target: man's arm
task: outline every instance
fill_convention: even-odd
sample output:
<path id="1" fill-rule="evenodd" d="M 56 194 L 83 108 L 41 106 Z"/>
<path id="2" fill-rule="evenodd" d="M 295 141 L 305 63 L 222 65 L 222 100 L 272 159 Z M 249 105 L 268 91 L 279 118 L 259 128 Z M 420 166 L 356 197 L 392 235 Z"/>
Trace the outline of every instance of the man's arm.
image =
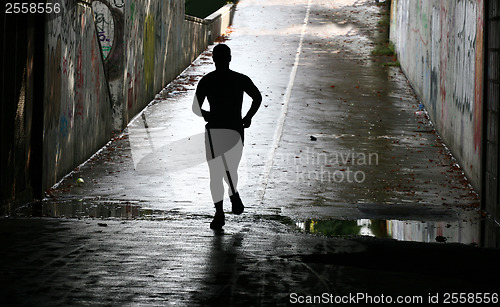
<path id="1" fill-rule="evenodd" d="M 246 115 L 243 119 L 243 127 L 246 128 L 250 127 L 252 118 L 255 115 L 259 108 L 261 104 L 262 100 L 262 96 L 260 92 L 250 79 L 249 80 L 249 84 L 247 88 L 245 91 L 252 99 L 252 103 L 250 108 Z"/>
<path id="2" fill-rule="evenodd" d="M 201 116 L 208 122 L 209 117 L 211 113 L 202 109 L 202 106 L 206 97 L 206 96 L 200 88 L 199 84 L 193 100 L 192 110 L 196 115 Z"/>

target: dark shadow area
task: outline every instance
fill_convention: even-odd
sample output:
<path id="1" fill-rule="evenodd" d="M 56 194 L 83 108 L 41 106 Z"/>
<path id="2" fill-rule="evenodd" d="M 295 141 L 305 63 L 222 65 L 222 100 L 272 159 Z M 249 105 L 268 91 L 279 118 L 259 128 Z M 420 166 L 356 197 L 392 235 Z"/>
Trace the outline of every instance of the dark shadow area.
<path id="1" fill-rule="evenodd" d="M 207 17 L 225 5 L 229 3 L 237 3 L 237 0 L 232 1 L 222 0 L 212 0 L 208 1 L 204 0 L 185 0 L 185 11 L 186 15 L 194 16 L 202 19 Z"/>
<path id="2" fill-rule="evenodd" d="M 196 305 L 209 306 L 230 306 L 234 303 L 233 299 L 234 289 L 237 282 L 239 270 L 238 265 L 238 256 L 240 253 L 239 248 L 242 243 L 244 235 L 240 232 L 232 235 L 223 233 L 225 231 L 214 231 L 214 235 L 212 239 L 211 245 L 206 248 L 209 248 L 208 256 L 206 260 L 206 279 L 202 281 L 203 287 L 192 299 Z"/>
<path id="3" fill-rule="evenodd" d="M 461 291 L 469 293 L 476 291 L 483 292 L 497 292 L 500 287 L 500 282 L 497 277 L 500 272 L 500 265 L 497 260 L 500 256 L 500 250 L 480 249 L 474 247 L 454 244 L 425 244 L 414 242 L 399 242 L 391 240 L 375 240 L 367 238 L 353 240 L 360 242 L 368 248 L 365 252 L 344 254 L 321 254 L 301 255 L 297 256 L 300 260 L 310 264 L 319 264 L 323 266 L 347 266 L 370 271 L 378 277 L 379 285 L 372 285 L 372 290 L 389 283 L 397 285 L 397 278 L 386 278 L 393 273 L 406 273 L 409 281 L 412 276 L 424 276 L 428 280 L 428 284 L 422 284 L 415 278 L 413 288 L 398 287 L 396 294 L 426 293 L 422 291 L 434 292 Z M 391 293 L 389 286 L 385 293 Z"/>

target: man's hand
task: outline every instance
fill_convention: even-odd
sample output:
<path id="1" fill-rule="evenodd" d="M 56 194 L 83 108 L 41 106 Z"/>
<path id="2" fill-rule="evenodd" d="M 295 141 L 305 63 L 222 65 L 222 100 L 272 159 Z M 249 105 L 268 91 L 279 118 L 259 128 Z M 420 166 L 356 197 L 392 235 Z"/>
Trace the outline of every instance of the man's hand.
<path id="1" fill-rule="evenodd" d="M 251 124 L 251 117 L 245 116 L 247 117 L 244 117 L 242 121 L 243 123 L 243 128 L 249 128 Z"/>
<path id="2" fill-rule="evenodd" d="M 246 128 L 250 127 L 252 118 L 256 113 L 260 106 L 262 101 L 262 96 L 256 86 L 252 83 L 250 79 L 248 79 L 249 81 L 249 85 L 245 91 L 253 100 L 251 106 L 246 115 L 243 119 L 243 127 Z"/>

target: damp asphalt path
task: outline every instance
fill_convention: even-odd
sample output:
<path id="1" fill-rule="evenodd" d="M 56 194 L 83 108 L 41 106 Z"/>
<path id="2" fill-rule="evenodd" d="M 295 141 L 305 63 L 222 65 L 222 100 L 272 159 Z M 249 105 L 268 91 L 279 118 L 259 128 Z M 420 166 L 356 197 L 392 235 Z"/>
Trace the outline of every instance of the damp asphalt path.
<path id="1" fill-rule="evenodd" d="M 449 292 L 480 293 L 480 297 L 494 299 L 493 292 L 499 292 L 500 250 L 488 247 L 482 238 L 485 232 L 494 235 L 496 230 L 478 208 L 478 198 L 434 130 L 404 75 L 391 57 L 372 56 L 371 50 L 385 39 L 378 22 L 384 6 L 368 0 L 290 0 L 240 0 L 232 27 L 223 41 L 233 49 L 232 69 L 249 75 L 263 94 L 263 104 L 246 133 L 239 188 L 247 210 L 240 216 L 231 215 L 228 196 L 225 201 L 226 225 L 222 234 L 208 229 L 214 209 L 210 201 L 208 167 L 204 162 L 203 121 L 190 111 L 197 80 L 213 69 L 210 48 L 153 100 L 150 105 L 104 148 L 48 192 L 42 204 L 27 206 L 0 220 L 0 241 L 3 247 L 0 269 L 0 304 L 32 306 L 102 305 L 125 306 L 227 306 L 231 305 L 272 306 L 314 301 L 338 306 L 340 302 L 367 303 L 407 300 L 444 303 Z"/>

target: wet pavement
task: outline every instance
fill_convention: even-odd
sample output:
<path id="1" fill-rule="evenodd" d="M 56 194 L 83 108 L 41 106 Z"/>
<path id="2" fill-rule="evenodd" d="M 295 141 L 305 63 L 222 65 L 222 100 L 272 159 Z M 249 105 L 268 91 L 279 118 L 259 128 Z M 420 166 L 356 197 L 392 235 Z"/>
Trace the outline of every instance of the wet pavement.
<path id="1" fill-rule="evenodd" d="M 102 150 L 58 184 L 41 204 L 29 205 L 0 220 L 0 239 L 5 249 L 2 253 L 0 303 L 28 305 L 184 305 L 290 305 L 296 296 L 331 294 L 342 296 L 366 293 L 373 295 L 417 295 L 427 301 L 430 294 L 440 293 L 441 304 L 446 292 L 499 292 L 500 251 L 482 240 L 485 232 L 495 236 L 499 229 L 479 208 L 479 199 L 438 136 L 401 71 L 392 58 L 371 55 L 372 48 L 384 42 L 385 34 L 378 23 L 384 7 L 372 1 L 240 0 L 232 29 L 223 40 L 233 49 L 232 69 L 249 75 L 265 97 L 262 106 L 246 133 L 239 187 L 247 211 L 239 217 L 228 213 L 224 233 L 215 233 L 208 228 L 214 211 L 211 201 L 203 141 L 204 122 L 190 111 L 197 80 L 213 69 L 209 49 L 156 97 L 154 101 Z M 229 199 L 226 195 L 225 208 L 229 212 Z"/>

